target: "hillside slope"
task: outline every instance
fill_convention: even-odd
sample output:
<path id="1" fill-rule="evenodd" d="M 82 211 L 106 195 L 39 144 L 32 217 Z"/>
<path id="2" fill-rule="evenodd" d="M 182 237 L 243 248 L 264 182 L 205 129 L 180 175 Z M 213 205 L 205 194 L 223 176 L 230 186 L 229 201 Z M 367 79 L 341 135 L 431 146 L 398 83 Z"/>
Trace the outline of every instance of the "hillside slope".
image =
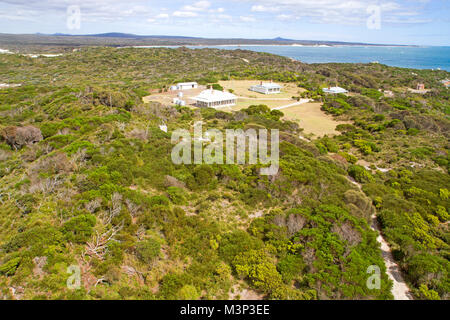
<path id="1" fill-rule="evenodd" d="M 205 299 L 244 298 L 243 293 L 253 292 L 253 297 L 277 299 L 390 299 L 392 283 L 388 278 L 375 231 L 370 228 L 371 216 L 378 212 L 382 229 L 415 297 L 422 299 L 448 299 L 448 217 L 450 180 L 448 176 L 449 93 L 438 81 L 450 75 L 444 71 L 408 70 L 375 64 L 365 65 L 339 64 L 309 65 L 272 55 L 239 50 L 137 49 L 88 48 L 53 58 L 0 55 L 0 82 L 22 86 L 0 90 L 0 129 L 4 135 L 0 147 L 0 295 L 6 299 Z M 353 124 L 338 126 L 339 135 L 307 141 L 300 139 L 301 129 L 297 123 L 281 120 L 283 113 L 263 106 L 254 106 L 232 113 L 209 109 L 195 109 L 142 102 L 141 98 L 155 91 L 163 91 L 177 81 L 197 81 L 204 85 L 231 78 L 269 80 L 295 83 L 308 90 L 301 95 L 323 103 L 323 110 Z M 171 131 L 180 128 L 192 130 L 195 121 L 203 121 L 204 129 L 232 129 L 263 128 L 280 130 L 280 170 L 276 176 L 259 175 L 260 165 L 175 165 L 171 160 Z M 350 96 L 326 97 L 320 88 L 337 82 L 353 92 Z M 381 273 L 381 288 L 367 288 L 368 267 L 379 266 Z M 405 88 L 414 86 L 423 81 L 431 91 L 423 95 L 410 93 Z M 69 284 L 75 271 L 80 270 L 81 286 L 74 290 Z M 349 176 L 361 183 L 363 192 L 347 180 Z M 162 121 L 168 125 L 168 134 L 158 129 Z M 378 88 L 394 91 L 388 98 Z"/>

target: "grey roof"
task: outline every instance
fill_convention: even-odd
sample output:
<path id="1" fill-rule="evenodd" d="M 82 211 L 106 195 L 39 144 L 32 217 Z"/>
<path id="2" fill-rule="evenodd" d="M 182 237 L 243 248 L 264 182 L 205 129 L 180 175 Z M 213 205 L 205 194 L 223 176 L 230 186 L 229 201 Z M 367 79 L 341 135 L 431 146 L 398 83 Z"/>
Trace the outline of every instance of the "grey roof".
<path id="1" fill-rule="evenodd" d="M 272 89 L 276 88 L 280 89 L 283 87 L 276 83 L 263 83 L 261 84 L 260 84 L 252 86 L 253 87 L 258 87 L 266 89 Z"/>

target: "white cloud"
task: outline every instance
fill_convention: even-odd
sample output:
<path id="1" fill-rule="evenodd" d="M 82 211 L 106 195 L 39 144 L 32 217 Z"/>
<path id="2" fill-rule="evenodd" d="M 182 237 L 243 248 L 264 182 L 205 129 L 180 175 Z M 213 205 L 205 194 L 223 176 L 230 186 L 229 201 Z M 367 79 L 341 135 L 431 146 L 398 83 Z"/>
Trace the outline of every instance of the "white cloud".
<path id="1" fill-rule="evenodd" d="M 293 18 L 292 15 L 282 14 L 276 16 L 277 19 L 282 21 L 289 20 Z"/>
<path id="2" fill-rule="evenodd" d="M 249 16 L 241 16 L 239 17 L 242 22 L 254 22 L 257 20 L 253 17 Z"/>
<path id="3" fill-rule="evenodd" d="M 196 17 L 199 15 L 195 12 L 187 11 L 175 11 L 173 14 L 174 17 L 181 17 L 185 18 L 192 17 Z"/>
<path id="4" fill-rule="evenodd" d="M 233 21 L 233 17 L 231 15 L 223 14 L 210 14 L 212 15 L 208 16 L 208 22 L 215 23 L 223 23 L 225 20 L 228 24 L 229 23 Z"/>
<path id="5" fill-rule="evenodd" d="M 6 5 L 11 7 L 35 12 L 37 16 L 41 18 L 46 15 L 57 15 L 59 16 L 67 14 L 67 8 L 72 5 L 79 5 L 81 10 L 82 21 L 98 22 L 101 21 L 107 22 L 124 19 L 128 17 L 132 17 L 136 19 L 141 19 L 144 21 L 154 14 L 152 7 L 148 5 L 148 0 L 130 0 L 126 1 L 106 0 L 78 1 L 70 0 L 0 0 L 0 5 Z"/>
<path id="6" fill-rule="evenodd" d="M 214 9 L 210 9 L 209 12 L 212 13 L 221 13 L 225 12 L 225 9 L 220 7 L 221 8 Z"/>
<path id="7" fill-rule="evenodd" d="M 232 20 L 232 16 L 230 15 L 224 14 L 220 14 L 216 16 L 220 19 L 227 20 Z"/>
<path id="8" fill-rule="evenodd" d="M 212 4 L 208 1 L 198 1 L 191 5 L 186 5 L 182 7 L 182 10 L 185 11 L 200 11 L 198 12 L 206 11 L 211 5 Z"/>
<path id="9" fill-rule="evenodd" d="M 434 20 L 429 19 L 409 18 L 404 19 L 406 18 L 401 19 L 397 18 L 393 17 L 395 18 L 391 18 L 384 21 L 388 23 L 399 24 L 421 24 L 430 23 Z"/>
<path id="10" fill-rule="evenodd" d="M 159 19 L 167 19 L 169 18 L 169 14 L 163 13 L 159 14 L 154 18 Z"/>
<path id="11" fill-rule="evenodd" d="M 365 24 L 369 16 L 366 10 L 370 5 L 376 5 L 380 7 L 382 15 L 382 22 L 408 23 L 424 21 L 421 19 L 414 19 L 402 18 L 402 16 L 421 16 L 426 5 L 431 0 L 257 0 L 234 0 L 240 2 L 245 1 L 251 3 L 251 12 L 261 12 L 274 13 L 282 10 L 297 19 L 306 17 L 311 19 L 311 21 L 322 23 L 353 24 Z M 276 19 L 283 19 L 284 15 L 279 14 Z"/>
<path id="12" fill-rule="evenodd" d="M 275 12 L 280 11 L 280 7 L 276 6 L 270 6 L 258 5 L 254 5 L 251 7 L 251 11 L 254 12 Z"/>
<path id="13" fill-rule="evenodd" d="M 292 18 L 319 23 L 350 24 L 365 25 L 369 15 L 366 11 L 369 5 L 378 5 L 381 9 L 382 23 L 409 24 L 427 22 L 430 18 L 430 10 L 427 6 L 435 1 L 427 0 L 229 0 L 223 7 L 216 8 L 212 0 L 183 0 L 178 8 L 174 6 L 172 1 L 156 0 L 91 0 L 87 1 L 75 0 L 0 0 L 0 19 L 17 20 L 43 19 L 43 17 L 65 17 L 68 6 L 80 4 L 82 21 L 96 22 L 133 21 L 133 22 L 150 20 L 167 19 L 159 14 L 168 14 L 160 7 L 167 7 L 170 16 L 188 18 L 203 16 L 206 20 L 212 18 L 216 19 L 227 10 L 234 10 L 233 20 L 251 22 L 255 19 L 250 13 L 245 13 L 245 9 L 255 14 L 260 13 L 273 14 L 273 19 L 288 19 L 285 15 L 293 16 Z M 19 12 L 25 10 L 30 13 L 26 14 Z M 443 13 L 448 12 L 448 8 L 444 8 Z M 444 2 L 449 0 L 439 0 Z M 270 20 L 266 22 L 270 24 Z"/>

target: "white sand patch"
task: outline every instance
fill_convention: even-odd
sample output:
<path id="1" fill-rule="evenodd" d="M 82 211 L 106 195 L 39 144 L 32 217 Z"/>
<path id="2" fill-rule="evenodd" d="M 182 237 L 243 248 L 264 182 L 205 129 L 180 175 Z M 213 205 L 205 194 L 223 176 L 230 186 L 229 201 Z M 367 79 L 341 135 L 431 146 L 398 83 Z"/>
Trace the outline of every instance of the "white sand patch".
<path id="1" fill-rule="evenodd" d="M 25 56 L 33 58 L 37 58 L 42 56 L 43 57 L 56 57 L 64 55 L 62 54 L 23 54 L 23 56 Z"/>
<path id="2" fill-rule="evenodd" d="M 301 135 L 299 135 L 299 138 L 304 141 L 309 142 L 310 142 L 312 141 L 308 139 Z"/>
<path id="3" fill-rule="evenodd" d="M 12 54 L 14 53 L 6 49 L 1 49 L 0 47 L 0 54 Z"/>
<path id="4" fill-rule="evenodd" d="M 14 87 L 18 87 L 22 85 L 20 84 L 12 84 L 0 83 L 0 89 Z"/>

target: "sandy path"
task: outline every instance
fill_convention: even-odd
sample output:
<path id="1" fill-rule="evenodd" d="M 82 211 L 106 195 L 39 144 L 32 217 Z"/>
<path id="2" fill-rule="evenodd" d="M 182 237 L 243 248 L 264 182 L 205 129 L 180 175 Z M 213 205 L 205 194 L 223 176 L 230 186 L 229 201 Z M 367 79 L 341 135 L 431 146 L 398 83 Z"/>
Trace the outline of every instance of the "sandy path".
<path id="1" fill-rule="evenodd" d="M 395 300 L 412 300 L 412 297 L 410 293 L 409 289 L 404 280 L 399 267 L 396 263 L 394 259 L 390 248 L 386 240 L 382 236 L 381 232 L 381 228 L 378 222 L 376 215 L 372 215 L 372 221 L 371 228 L 379 233 L 377 240 L 381 245 L 382 254 L 387 270 L 388 277 L 393 281 L 393 285 L 392 292 Z"/>
<path id="2" fill-rule="evenodd" d="M 381 231 L 381 227 L 377 219 L 376 214 L 371 216 L 371 229 L 378 233 L 377 242 L 379 242 L 381 246 L 382 256 L 386 266 L 387 271 L 386 272 L 388 276 L 393 282 L 392 294 L 393 294 L 395 300 L 413 300 L 412 296 L 409 289 L 404 280 L 399 267 L 396 263 L 393 257 L 391 250 L 388 243 L 383 237 Z M 362 193 L 361 185 L 357 182 L 351 178 L 347 177 L 350 182 L 358 187 Z"/>
<path id="3" fill-rule="evenodd" d="M 289 108 L 295 106 L 301 105 L 305 103 L 307 103 L 313 100 L 307 99 L 301 99 L 300 101 L 290 104 L 274 108 L 271 110 L 281 110 L 287 108 Z"/>

